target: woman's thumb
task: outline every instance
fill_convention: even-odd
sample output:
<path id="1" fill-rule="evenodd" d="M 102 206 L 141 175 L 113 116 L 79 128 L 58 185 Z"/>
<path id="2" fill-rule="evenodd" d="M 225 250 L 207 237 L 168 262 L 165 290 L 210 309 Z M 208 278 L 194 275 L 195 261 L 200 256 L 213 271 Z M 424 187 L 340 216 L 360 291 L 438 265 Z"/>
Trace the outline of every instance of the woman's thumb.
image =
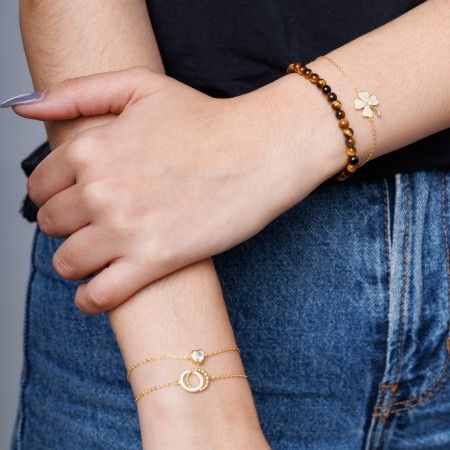
<path id="1" fill-rule="evenodd" d="M 104 73 L 64 80 L 53 87 L 43 92 L 36 92 L 15 97 L 4 102 L 0 106 L 4 108 L 11 106 L 18 115 L 28 118 L 40 120 L 62 120 L 71 119 L 81 116 L 88 116 L 101 115 L 109 113 L 119 114 L 130 104 L 149 93 L 148 86 L 144 89 L 143 85 L 148 85 L 148 77 L 153 72 L 145 67 L 136 67 L 130 69 Z"/>

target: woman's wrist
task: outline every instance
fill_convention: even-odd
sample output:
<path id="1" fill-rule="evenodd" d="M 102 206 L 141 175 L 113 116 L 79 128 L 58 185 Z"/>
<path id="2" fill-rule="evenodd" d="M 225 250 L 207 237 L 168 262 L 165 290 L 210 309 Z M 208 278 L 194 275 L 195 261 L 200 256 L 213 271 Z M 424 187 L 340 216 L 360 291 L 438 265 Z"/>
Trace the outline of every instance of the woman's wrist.
<path id="1" fill-rule="evenodd" d="M 196 393 L 188 393 L 179 385 L 162 388 L 143 396 L 137 403 L 144 447 L 153 448 L 177 448 L 178 443 L 182 443 L 185 448 L 203 448 L 199 443 L 204 444 L 204 448 L 251 449 L 256 448 L 243 443 L 264 440 L 248 382 L 244 377 L 235 379 L 211 380 L 207 388 L 203 391 Z M 177 380 L 182 371 L 193 366 L 186 360 L 161 360 L 140 366 L 131 374 L 130 381 L 136 396 L 147 388 Z M 244 369 L 238 352 L 228 352 L 208 359 L 200 366 L 211 376 L 230 374 L 244 374 Z M 177 433 L 172 433 L 175 428 Z"/>
<path id="2" fill-rule="evenodd" d="M 203 448 L 251 450 L 255 448 L 264 449 L 265 439 L 260 427 L 250 388 L 246 379 L 229 379 L 218 381 L 212 381 L 206 390 L 196 393 L 185 392 L 180 386 L 172 386 L 150 393 L 137 402 L 143 446 L 144 448 L 171 449 L 199 449 Z M 164 381 L 175 379 L 173 361 L 161 368 L 154 367 L 152 372 L 159 371 L 151 376 L 148 370 L 142 377 L 155 380 L 146 384 L 155 385 L 157 377 Z M 207 371 L 212 374 L 242 372 L 242 369 L 235 369 L 236 365 L 242 366 L 241 361 L 237 364 L 228 364 L 224 361 L 214 368 L 208 367 Z M 137 379 L 131 383 L 142 385 L 142 380 Z M 180 370 L 185 369 L 185 363 L 179 362 Z M 136 395 L 143 387 L 134 387 Z M 220 371 L 219 366 L 228 367 Z"/>
<path id="3" fill-rule="evenodd" d="M 189 394 L 176 388 L 168 389 L 164 392 L 160 391 L 150 398 L 138 402 L 138 409 L 142 439 L 144 449 L 148 448 L 169 449 L 196 449 L 209 448 L 229 450 L 235 449 L 243 450 L 264 449 L 268 447 L 260 427 L 248 384 L 241 384 L 236 390 L 236 386 L 225 381 L 211 386 L 205 391 L 198 394 Z"/>
<path id="4" fill-rule="evenodd" d="M 324 182 L 342 169 L 346 163 L 345 144 L 342 135 L 342 130 L 337 126 L 336 121 L 329 104 L 318 89 L 311 83 L 303 79 L 295 73 L 285 75 L 281 79 L 281 87 L 283 94 L 287 96 L 287 106 L 296 123 L 291 131 L 295 143 L 294 148 L 301 149 L 301 154 L 297 159 L 298 163 L 305 166 L 314 173 L 317 184 Z"/>
<path id="5" fill-rule="evenodd" d="M 273 219 L 305 197 L 318 186 L 343 168 L 346 162 L 345 148 L 341 133 L 327 103 L 314 86 L 307 83 L 296 74 L 288 74 L 257 90 L 245 95 L 226 100 L 231 106 L 230 116 L 237 125 L 227 124 L 224 132 L 242 137 L 236 141 L 243 148 L 250 149 L 252 158 L 260 162 L 263 167 L 260 186 L 256 187 L 261 192 L 268 215 Z M 247 96 L 251 96 L 251 100 L 247 102 Z"/>

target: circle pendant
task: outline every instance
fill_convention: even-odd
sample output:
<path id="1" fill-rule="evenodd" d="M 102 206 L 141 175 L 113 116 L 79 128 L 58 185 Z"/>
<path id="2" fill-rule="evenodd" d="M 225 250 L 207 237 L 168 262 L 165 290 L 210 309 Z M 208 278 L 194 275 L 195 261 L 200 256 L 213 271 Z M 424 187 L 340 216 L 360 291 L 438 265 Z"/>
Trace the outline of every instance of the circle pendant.
<path id="1" fill-rule="evenodd" d="M 204 390 L 208 387 L 210 379 L 206 371 L 201 368 L 197 367 L 195 368 L 189 369 L 182 372 L 179 378 L 179 384 L 184 390 L 188 392 L 195 393 L 200 392 Z M 195 376 L 199 382 L 196 386 L 192 386 L 189 380 L 191 376 Z"/>

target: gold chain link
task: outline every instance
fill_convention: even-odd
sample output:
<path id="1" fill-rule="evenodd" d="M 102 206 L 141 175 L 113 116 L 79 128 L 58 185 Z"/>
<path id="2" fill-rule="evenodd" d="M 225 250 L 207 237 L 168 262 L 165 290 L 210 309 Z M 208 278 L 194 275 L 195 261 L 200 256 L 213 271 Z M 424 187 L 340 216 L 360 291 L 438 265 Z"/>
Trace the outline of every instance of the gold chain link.
<path id="1" fill-rule="evenodd" d="M 177 380 L 166 383 L 157 385 L 145 389 L 136 395 L 135 400 L 136 403 L 144 397 L 149 394 L 158 390 L 170 387 L 179 386 L 181 381 Z M 247 375 L 243 374 L 223 374 L 225 375 L 208 376 L 209 381 L 218 381 L 228 379 L 233 379 L 242 378 L 247 379 Z"/>
<path id="2" fill-rule="evenodd" d="M 147 395 L 153 392 L 161 389 L 179 385 L 180 384 L 178 380 L 170 382 L 163 384 L 157 385 L 147 388 L 138 394 L 137 394 L 135 398 L 135 402 L 137 402 L 142 398 Z"/>
<path id="3" fill-rule="evenodd" d="M 344 71 L 340 65 L 327 55 L 321 55 L 316 58 L 316 60 L 323 59 L 329 62 L 343 75 L 354 90 L 357 98 L 359 91 L 354 82 L 352 78 Z M 367 163 L 371 158 L 375 152 L 376 147 L 377 139 L 376 131 L 373 117 L 368 117 L 369 124 L 371 128 L 371 144 L 369 154 L 365 161 L 357 166 L 360 167 Z"/>
<path id="4" fill-rule="evenodd" d="M 139 367 L 148 363 L 157 361 L 166 360 L 192 360 L 192 354 L 195 350 L 188 355 L 169 355 L 165 354 L 157 355 L 152 357 L 148 357 L 137 362 L 130 367 L 127 371 L 127 380 L 129 381 L 131 374 L 135 370 Z M 235 351 L 240 352 L 239 348 L 235 346 L 221 349 L 211 352 L 204 352 L 204 358 L 215 356 L 227 352 Z"/>
<path id="5" fill-rule="evenodd" d="M 247 378 L 247 376 L 243 374 L 230 374 L 228 375 L 222 375 L 210 376 L 210 380 L 216 380 L 216 381 L 225 379 L 242 378 Z"/>

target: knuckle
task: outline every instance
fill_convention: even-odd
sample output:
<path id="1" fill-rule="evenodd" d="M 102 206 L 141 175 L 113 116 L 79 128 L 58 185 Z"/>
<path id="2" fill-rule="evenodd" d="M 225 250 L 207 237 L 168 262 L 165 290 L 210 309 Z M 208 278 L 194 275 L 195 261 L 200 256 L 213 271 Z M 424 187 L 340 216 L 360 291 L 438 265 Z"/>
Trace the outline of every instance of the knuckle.
<path id="1" fill-rule="evenodd" d="M 38 189 L 39 191 L 38 184 L 38 178 L 34 171 L 29 177 L 27 181 L 27 189 L 28 195 L 33 202 L 36 203 L 38 202 Z"/>
<path id="2" fill-rule="evenodd" d="M 110 197 L 110 192 L 106 183 L 99 181 L 93 182 L 84 184 L 80 189 L 80 194 L 82 201 L 86 206 L 88 208 L 98 209 L 104 206 L 108 206 Z"/>
<path id="3" fill-rule="evenodd" d="M 61 254 L 61 251 L 57 251 L 53 257 L 53 265 L 55 270 L 62 278 L 71 279 L 74 277 L 75 272 L 74 267 L 73 258 L 67 254 Z"/>
<path id="4" fill-rule="evenodd" d="M 45 234 L 49 234 L 51 233 L 52 225 L 52 221 L 50 216 L 48 212 L 42 207 L 38 210 L 37 217 L 37 222 L 40 230 L 44 232 Z"/>
<path id="5" fill-rule="evenodd" d="M 81 141 L 76 141 L 66 148 L 66 158 L 68 162 L 72 167 L 77 168 L 86 166 L 90 164 L 92 155 L 88 148 L 83 145 Z"/>
<path id="6" fill-rule="evenodd" d="M 100 139 L 93 133 L 89 134 L 85 133 L 77 138 L 67 147 L 66 152 L 66 157 L 69 163 L 70 164 L 75 167 L 83 167 L 88 166 L 95 163 L 94 159 L 96 159 Z"/>
<path id="7" fill-rule="evenodd" d="M 152 243 L 149 247 L 149 253 L 151 257 L 151 260 L 155 262 L 161 272 L 161 273 L 165 273 L 169 270 L 177 266 L 180 256 L 179 247 L 174 243 L 167 239 L 160 238 Z"/>
<path id="8" fill-rule="evenodd" d="M 85 305 L 84 300 L 84 290 L 86 286 L 87 285 L 81 285 L 79 286 L 78 286 L 75 293 L 74 302 L 76 306 L 81 312 L 85 314 L 89 314 L 90 312 L 89 308 Z"/>
<path id="9" fill-rule="evenodd" d="M 90 308 L 88 309 L 93 309 L 97 311 L 104 311 L 108 309 L 110 305 L 108 298 L 102 293 L 100 289 L 94 287 L 87 284 L 84 293 L 84 303 Z"/>

